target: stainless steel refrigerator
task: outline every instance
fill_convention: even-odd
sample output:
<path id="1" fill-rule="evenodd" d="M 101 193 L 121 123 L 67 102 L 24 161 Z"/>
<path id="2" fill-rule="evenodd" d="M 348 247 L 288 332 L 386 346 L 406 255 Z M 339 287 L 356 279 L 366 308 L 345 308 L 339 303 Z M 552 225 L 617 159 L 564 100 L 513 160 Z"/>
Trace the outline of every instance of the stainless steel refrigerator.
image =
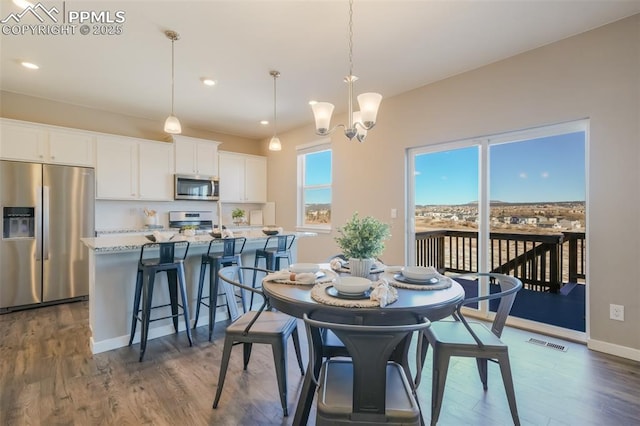
<path id="1" fill-rule="evenodd" d="M 88 296 L 88 254 L 80 239 L 94 236 L 94 209 L 95 199 L 94 170 L 89 168 L 6 161 L 0 161 L 0 212 L 3 216 L 0 245 L 0 313 Z"/>

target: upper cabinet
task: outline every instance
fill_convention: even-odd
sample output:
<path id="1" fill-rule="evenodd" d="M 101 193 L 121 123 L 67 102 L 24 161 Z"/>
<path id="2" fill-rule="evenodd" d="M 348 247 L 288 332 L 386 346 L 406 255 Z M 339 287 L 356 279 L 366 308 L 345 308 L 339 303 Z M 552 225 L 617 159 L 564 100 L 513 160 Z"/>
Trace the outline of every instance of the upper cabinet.
<path id="1" fill-rule="evenodd" d="M 94 155 L 95 137 L 93 133 L 68 129 L 63 129 L 55 127 L 6 119 L 1 119 L 0 124 L 0 158 L 11 160 L 26 161 L 42 163 L 72 165 L 94 167 Z"/>
<path id="2" fill-rule="evenodd" d="M 218 148 L 219 142 L 200 139 L 179 135 L 172 135 L 172 140 L 174 144 L 175 154 L 175 172 L 178 174 L 190 174 L 214 176 L 218 176 Z"/>
<path id="3" fill-rule="evenodd" d="M 226 152 L 220 151 L 219 157 L 220 197 L 221 201 L 228 202 L 241 202 L 264 203 L 267 201 L 267 162 L 266 157 Z"/>
<path id="4" fill-rule="evenodd" d="M 115 136 L 99 136 L 97 142 L 96 169 L 96 198 L 101 199 L 132 200 L 146 200 L 169 201 L 173 200 L 173 191 L 174 161 L 172 144 Z"/>

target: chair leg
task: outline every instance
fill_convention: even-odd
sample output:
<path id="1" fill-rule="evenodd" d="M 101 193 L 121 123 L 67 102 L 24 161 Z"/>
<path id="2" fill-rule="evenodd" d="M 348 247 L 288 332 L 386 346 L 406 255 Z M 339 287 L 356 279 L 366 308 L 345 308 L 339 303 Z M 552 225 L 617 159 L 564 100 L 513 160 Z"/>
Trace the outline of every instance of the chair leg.
<path id="1" fill-rule="evenodd" d="M 233 346 L 233 340 L 229 337 L 225 337 L 222 360 L 221 361 L 218 382 L 216 393 L 213 404 L 213 408 L 217 408 L 218 404 L 222 391 L 224 383 L 230 357 Z"/>
<path id="2" fill-rule="evenodd" d="M 178 333 L 178 310 L 177 291 L 178 293 L 177 275 L 176 270 L 166 270 L 171 309 L 172 319 L 174 327 L 175 332 Z"/>
<path id="3" fill-rule="evenodd" d="M 483 389 L 486 391 L 488 388 L 488 360 L 485 358 L 476 358 L 476 361 L 479 374 L 481 381 L 483 385 Z"/>
<path id="4" fill-rule="evenodd" d="M 200 311 L 200 307 L 202 303 L 202 295 L 205 275 L 208 263 L 209 262 L 202 261 L 201 263 L 199 279 L 198 285 L 198 289 L 196 303 L 196 309 L 193 328 L 195 329 L 197 326 Z"/>
<path id="5" fill-rule="evenodd" d="M 142 288 L 143 275 L 142 270 L 138 270 L 137 272 L 134 299 L 132 316 L 132 320 L 130 334 L 130 338 L 128 346 L 131 346 L 133 341 L 137 325 Z"/>
<path id="6" fill-rule="evenodd" d="M 420 353 L 421 359 L 420 361 L 421 365 L 421 373 L 424 372 L 424 365 L 427 355 L 429 347 L 429 342 L 426 337 L 427 336 L 424 336 L 421 349 L 421 355 Z M 422 378 L 421 375 L 416 372 L 416 375 L 414 379 L 414 389 L 417 389 L 419 387 Z"/>
<path id="7" fill-rule="evenodd" d="M 179 264 L 177 272 L 177 276 L 178 284 L 180 288 L 181 297 L 182 301 L 183 314 L 185 323 L 185 327 L 190 346 L 193 346 L 190 323 L 190 317 L 188 304 L 188 300 L 186 290 L 186 281 L 184 269 L 184 264 Z"/>
<path id="8" fill-rule="evenodd" d="M 211 264 L 209 284 L 209 313 L 208 336 L 208 340 L 211 341 L 212 339 L 213 332 L 217 307 L 217 299 L 219 280 L 218 273 L 220 264 L 217 261 Z"/>
<path id="9" fill-rule="evenodd" d="M 243 343 L 243 369 L 247 371 L 248 363 L 249 363 L 252 349 L 252 343 Z"/>
<path id="10" fill-rule="evenodd" d="M 441 409 L 449 362 L 449 358 L 448 354 L 441 354 L 442 350 L 438 350 L 438 348 L 434 348 L 433 353 L 432 390 L 431 413 L 431 424 L 432 426 L 436 425 Z"/>
<path id="11" fill-rule="evenodd" d="M 300 346 L 300 342 L 298 332 L 296 327 L 291 334 L 291 335 L 293 339 L 294 347 L 298 363 L 301 373 L 301 375 L 304 375 L 304 368 L 302 360 Z"/>
<path id="12" fill-rule="evenodd" d="M 287 380 L 286 369 L 286 338 L 284 335 L 280 341 L 280 342 L 272 344 L 272 349 L 280 397 L 284 415 L 286 417 L 288 416 L 287 399 Z"/>
<path id="13" fill-rule="evenodd" d="M 150 318 L 150 314 L 151 310 L 153 289 L 155 278 L 155 272 L 150 274 L 144 274 L 142 289 L 142 300 L 143 306 L 142 311 L 140 351 L 139 362 L 142 362 L 146 348 Z"/>
<path id="14" fill-rule="evenodd" d="M 500 366 L 501 373 L 510 409 L 514 425 L 519 426 L 520 424 L 517 408 L 515 394 L 512 377 L 508 352 L 504 352 L 506 354 L 498 356 L 497 360 Z"/>

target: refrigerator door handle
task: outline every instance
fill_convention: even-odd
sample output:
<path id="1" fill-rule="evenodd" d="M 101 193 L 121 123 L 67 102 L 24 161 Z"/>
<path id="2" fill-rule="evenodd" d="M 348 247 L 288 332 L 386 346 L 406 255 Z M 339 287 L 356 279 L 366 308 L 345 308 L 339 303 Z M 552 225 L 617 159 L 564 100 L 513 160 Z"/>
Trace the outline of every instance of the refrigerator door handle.
<path id="1" fill-rule="evenodd" d="M 35 256 L 35 260 L 38 261 L 42 260 L 42 241 L 43 237 L 42 220 L 42 200 L 39 195 L 36 200 L 35 207 L 35 229 L 36 241 Z M 37 193 L 40 194 L 42 193 L 42 187 L 37 187 Z"/>
<path id="2" fill-rule="evenodd" d="M 49 186 L 43 186 L 42 209 L 43 216 L 42 217 L 42 225 L 43 229 L 42 236 L 43 260 L 49 260 L 49 240 L 50 222 L 49 209 L 50 205 L 49 200 Z"/>

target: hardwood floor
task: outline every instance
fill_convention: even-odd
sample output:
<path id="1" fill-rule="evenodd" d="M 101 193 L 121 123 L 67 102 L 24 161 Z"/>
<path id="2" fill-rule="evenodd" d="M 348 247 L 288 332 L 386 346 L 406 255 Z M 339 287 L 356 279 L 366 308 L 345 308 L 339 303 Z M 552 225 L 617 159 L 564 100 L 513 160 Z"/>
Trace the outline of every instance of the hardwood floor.
<path id="1" fill-rule="evenodd" d="M 255 344 L 248 370 L 243 372 L 241 348 L 234 348 L 219 408 L 214 410 L 211 406 L 216 387 L 222 347 L 223 326 L 217 325 L 213 343 L 208 342 L 206 327 L 201 327 L 194 332 L 194 346 L 189 348 L 185 333 L 149 340 L 144 362 L 138 363 L 139 345 L 94 355 L 89 351 L 88 302 L 78 302 L 0 315 L 0 425 L 176 425 L 287 425 L 291 423 L 302 381 L 291 343 L 289 349 L 288 394 L 290 417 L 283 418 L 278 396 L 271 351 L 268 346 Z M 581 344 L 562 341 L 507 327 L 503 337 L 510 344 L 512 367 L 520 416 L 523 425 L 640 425 L 640 363 L 591 351 Z M 450 367 L 439 425 L 505 425 L 512 424 L 498 368 L 490 364 L 489 390 L 483 392 L 473 360 L 454 359 Z M 427 423 L 429 419 L 431 372 L 427 366 L 418 393 Z M 564 345 L 569 349 L 565 352 L 528 343 L 530 336 Z M 299 325 L 300 336 L 305 343 L 303 327 Z"/>

